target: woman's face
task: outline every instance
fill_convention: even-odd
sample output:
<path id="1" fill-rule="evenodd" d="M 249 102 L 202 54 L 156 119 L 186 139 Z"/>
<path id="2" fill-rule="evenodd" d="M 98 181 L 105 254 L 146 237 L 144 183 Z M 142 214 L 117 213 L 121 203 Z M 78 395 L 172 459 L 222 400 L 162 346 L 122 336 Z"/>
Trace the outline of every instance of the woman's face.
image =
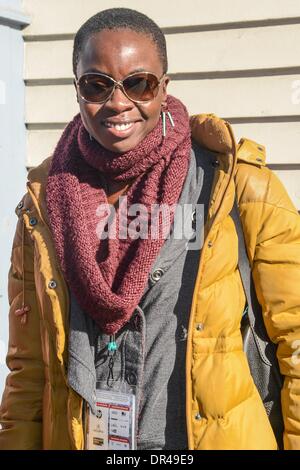
<path id="1" fill-rule="evenodd" d="M 133 102 L 125 96 L 121 89 L 117 87 L 111 97 L 105 102 L 101 104 L 85 103 L 77 92 L 77 99 L 79 103 L 81 116 L 86 129 L 103 147 L 114 152 L 123 153 L 135 148 L 156 125 L 160 116 L 162 105 L 166 104 L 168 77 L 164 77 L 159 87 L 158 95 L 151 101 L 143 104 Z M 128 75 L 137 71 L 143 71 L 152 72 L 160 79 L 163 74 L 163 66 L 156 46 L 150 37 L 128 29 L 105 30 L 92 36 L 86 43 L 81 54 L 77 68 L 77 78 L 88 72 L 101 72 L 110 76 L 117 81 L 122 80 Z M 128 129 L 121 131 L 107 125 L 126 122 L 134 123 Z"/>

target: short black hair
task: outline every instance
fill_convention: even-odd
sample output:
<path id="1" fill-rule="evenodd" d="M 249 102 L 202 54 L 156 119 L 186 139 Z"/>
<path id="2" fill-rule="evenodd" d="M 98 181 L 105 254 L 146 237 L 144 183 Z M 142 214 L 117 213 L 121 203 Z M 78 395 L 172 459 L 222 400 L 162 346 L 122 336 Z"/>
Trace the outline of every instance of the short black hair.
<path id="1" fill-rule="evenodd" d="M 101 11 L 90 18 L 82 25 L 76 34 L 73 47 L 73 72 L 76 77 L 77 73 L 77 67 L 81 53 L 87 40 L 94 34 L 105 30 L 130 29 L 136 32 L 150 36 L 157 47 L 159 55 L 161 59 L 163 67 L 163 73 L 167 73 L 168 65 L 166 43 L 165 37 L 162 31 L 156 23 L 144 14 L 135 10 L 126 8 L 112 8 Z"/>

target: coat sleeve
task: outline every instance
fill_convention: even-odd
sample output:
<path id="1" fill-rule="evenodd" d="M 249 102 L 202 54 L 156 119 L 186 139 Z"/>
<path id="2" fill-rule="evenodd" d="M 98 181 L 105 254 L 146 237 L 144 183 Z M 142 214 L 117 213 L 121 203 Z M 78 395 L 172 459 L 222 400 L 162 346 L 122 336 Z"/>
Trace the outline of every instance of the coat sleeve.
<path id="1" fill-rule="evenodd" d="M 285 426 L 284 437 L 284 449 L 300 449 L 300 217 L 283 186 L 275 174 L 266 168 L 256 168 L 249 165 L 241 165 L 237 173 L 238 197 L 249 257 L 252 262 L 252 272 L 258 299 L 262 307 L 263 316 L 267 331 L 271 340 L 278 345 L 277 354 L 281 372 L 284 376 L 284 383 L 282 391 L 282 408 Z"/>
<path id="2" fill-rule="evenodd" d="M 42 449 L 42 404 L 44 385 L 44 368 L 41 344 L 40 319 L 36 295 L 34 279 L 33 243 L 23 226 L 22 215 L 18 221 L 12 248 L 11 264 L 8 276 L 9 320 L 9 342 L 6 362 L 10 372 L 7 377 L 0 410 L 0 449 L 11 450 L 19 450 Z M 22 306 L 23 287 L 24 285 L 25 305 L 30 305 L 30 310 L 27 316 L 27 322 L 22 324 L 20 316 L 16 316 L 15 311 Z M 22 259 L 24 259 L 24 269 L 22 269 Z M 24 243 L 22 253 L 22 239 Z"/>

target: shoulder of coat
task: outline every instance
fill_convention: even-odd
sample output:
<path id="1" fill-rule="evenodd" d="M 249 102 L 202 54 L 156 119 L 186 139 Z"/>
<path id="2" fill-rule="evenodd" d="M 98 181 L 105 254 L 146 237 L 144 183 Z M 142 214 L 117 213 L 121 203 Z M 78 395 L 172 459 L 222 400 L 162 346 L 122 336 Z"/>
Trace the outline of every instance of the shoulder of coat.
<path id="1" fill-rule="evenodd" d="M 206 114 L 202 114 L 192 115 L 190 118 L 190 124 L 192 137 L 199 145 L 212 151 L 224 154 L 233 152 L 235 147 L 235 141 L 233 131 L 230 124 L 225 120 L 214 114 Z M 242 137 L 236 146 L 237 156 L 237 162 L 248 163 L 259 167 L 266 166 L 266 153 L 265 146 L 250 139 Z"/>
<path id="2" fill-rule="evenodd" d="M 269 182 L 272 172 L 266 165 L 266 153 L 265 146 L 247 138 L 241 138 L 237 146 L 237 162 L 235 174 L 235 186 L 236 186 L 238 201 L 244 203 L 258 201 L 265 201 L 267 194 Z"/>
<path id="3" fill-rule="evenodd" d="M 51 162 L 53 156 L 51 156 L 43 160 L 41 164 L 35 167 L 30 169 L 27 176 L 28 182 L 34 185 L 36 182 L 40 187 L 46 184 Z M 15 214 L 19 216 L 26 210 L 30 211 L 34 205 L 30 195 L 28 191 L 27 191 L 22 198 L 18 203 L 15 209 Z"/>
<path id="4" fill-rule="evenodd" d="M 190 125 L 192 137 L 197 144 L 211 151 L 223 154 L 233 153 L 235 146 L 235 141 L 232 129 L 229 123 L 223 119 L 220 118 L 214 114 L 199 114 L 190 116 Z"/>
<path id="5" fill-rule="evenodd" d="M 266 165 L 266 151 L 264 146 L 252 140 L 245 138 L 241 138 L 237 146 L 237 162 L 235 174 L 235 182 L 239 201 L 241 196 L 241 202 L 265 200 L 271 170 Z"/>
<path id="6" fill-rule="evenodd" d="M 45 159 L 37 166 L 33 168 L 32 167 L 28 173 L 28 181 L 31 183 L 38 182 L 42 184 L 46 181 L 49 173 L 52 157 L 53 156 L 50 156 Z"/>
<path id="7" fill-rule="evenodd" d="M 266 165 L 266 151 L 265 146 L 254 141 L 246 138 L 241 138 L 237 146 L 237 161 L 240 162 L 247 163 L 261 167 Z"/>

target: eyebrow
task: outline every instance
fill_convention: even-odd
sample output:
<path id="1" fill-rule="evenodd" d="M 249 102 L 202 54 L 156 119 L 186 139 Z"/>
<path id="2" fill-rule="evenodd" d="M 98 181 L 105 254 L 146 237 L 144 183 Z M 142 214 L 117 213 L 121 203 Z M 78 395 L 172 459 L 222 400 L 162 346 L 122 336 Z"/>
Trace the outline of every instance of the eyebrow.
<path id="1" fill-rule="evenodd" d="M 109 74 L 96 68 L 91 68 L 84 72 L 85 73 L 101 73 L 108 76 L 112 78 L 114 78 Z M 134 73 L 140 72 L 144 72 L 149 71 L 144 68 L 140 67 L 141 68 L 137 68 L 129 72 L 127 75 L 130 75 Z"/>

